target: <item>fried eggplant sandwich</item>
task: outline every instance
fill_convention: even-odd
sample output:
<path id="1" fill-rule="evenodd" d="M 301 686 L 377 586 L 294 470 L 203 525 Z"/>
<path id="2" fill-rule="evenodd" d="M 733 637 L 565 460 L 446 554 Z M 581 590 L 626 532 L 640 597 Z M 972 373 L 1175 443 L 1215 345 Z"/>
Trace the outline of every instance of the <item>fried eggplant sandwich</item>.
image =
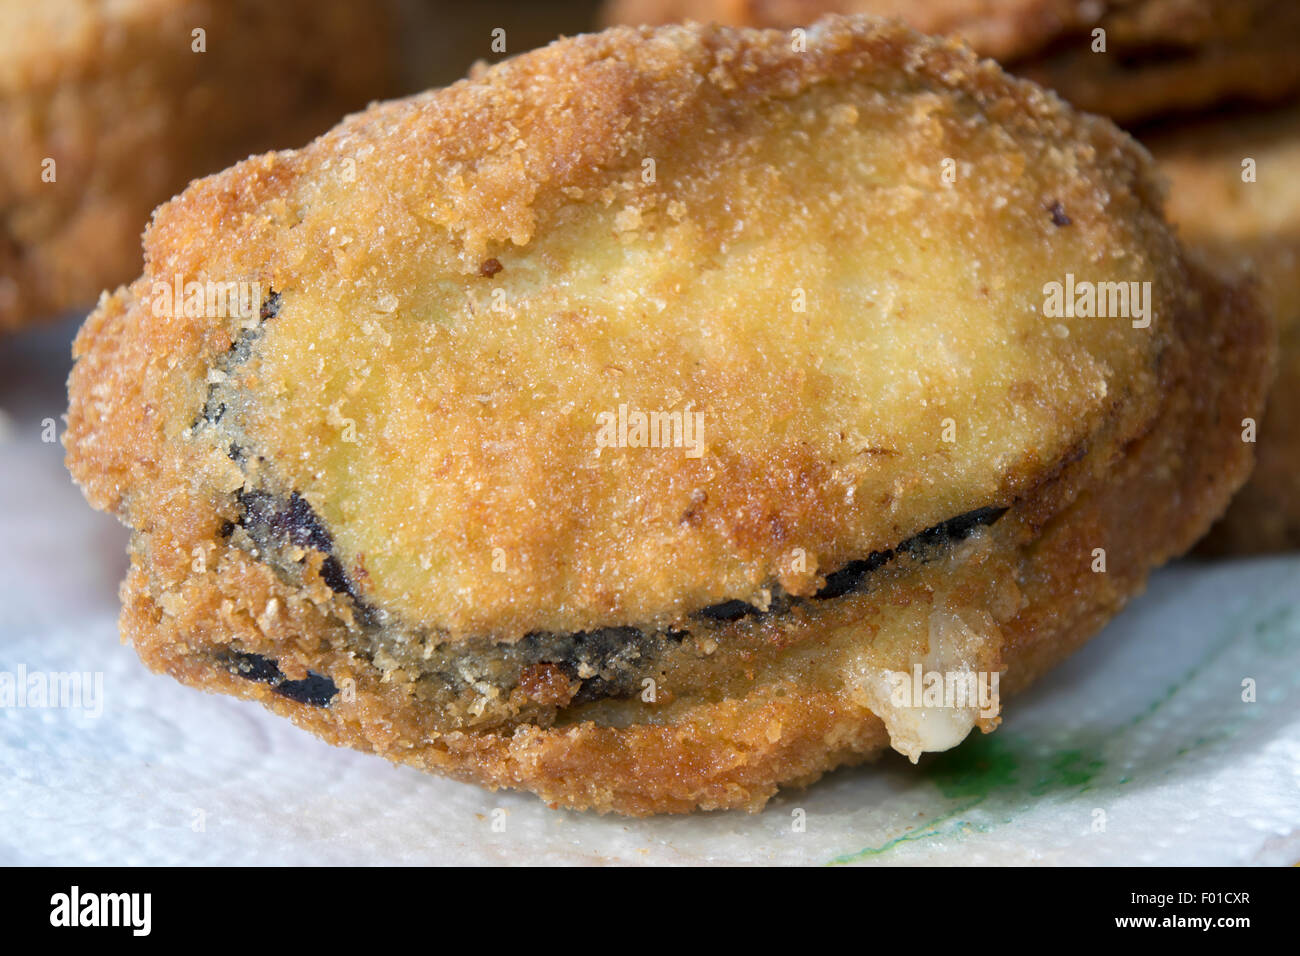
<path id="1" fill-rule="evenodd" d="M 91 502 L 133 529 L 121 631 L 149 666 L 198 687 L 257 700 L 327 740 L 488 787 L 527 788 L 555 805 L 635 814 L 762 806 L 777 790 L 893 748 L 914 759 L 997 725 L 1003 700 L 1077 647 L 1136 594 L 1151 568 L 1187 549 L 1221 511 L 1252 463 L 1242 420 L 1258 415 L 1272 368 L 1271 330 L 1252 292 L 1186 256 L 1161 216 L 1162 193 L 1149 155 L 1107 120 L 1083 114 L 958 45 L 868 18 L 826 18 L 794 44 L 789 33 L 713 27 L 620 28 L 554 43 L 441 90 L 369 108 L 300 150 L 259 156 L 200 182 L 157 211 L 146 235 L 146 273 L 101 301 L 76 340 L 67 441 L 69 467 Z M 907 678 L 939 674 L 953 699 L 910 696 Z"/>

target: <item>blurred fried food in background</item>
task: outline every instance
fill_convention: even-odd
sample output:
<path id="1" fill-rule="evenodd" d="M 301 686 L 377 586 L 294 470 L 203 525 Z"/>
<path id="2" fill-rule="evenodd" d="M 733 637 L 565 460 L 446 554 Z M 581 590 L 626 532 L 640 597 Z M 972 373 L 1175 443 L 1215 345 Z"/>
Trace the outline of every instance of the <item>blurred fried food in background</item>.
<path id="1" fill-rule="evenodd" d="M 656 24 L 686 20 L 776 28 L 803 27 L 827 13 L 861 13 L 900 18 L 921 32 L 959 36 L 979 53 L 999 60 L 1007 69 L 1057 91 L 1076 106 L 1126 123 L 1168 112 L 1200 108 L 1228 99 L 1269 100 L 1300 88 L 1300 4 L 1292 0 L 608 0 L 601 17 L 608 24 Z M 1095 30 L 1105 30 L 1105 49 L 1096 49 Z"/>
<path id="2" fill-rule="evenodd" d="M 1220 261 L 1257 272 L 1266 305 L 1275 313 L 1281 335 L 1278 375 L 1265 416 L 1258 429 L 1257 462 L 1253 477 L 1203 544 L 1202 551 L 1216 553 L 1284 550 L 1300 546 L 1300 383 L 1300 103 L 1244 115 L 1236 111 L 1150 131 L 1143 137 L 1170 181 L 1167 212 L 1184 240 Z"/>
<path id="3" fill-rule="evenodd" d="M 336 123 L 340 116 L 399 90 L 389 41 L 394 28 L 386 6 L 357 0 L 125 0 L 111 4 L 66 0 L 3 0 L 0 9 L 0 211 L 0 332 L 94 302 L 100 292 L 137 274 L 141 266 L 140 237 L 153 209 L 196 177 L 216 171 L 254 152 L 300 145 Z"/>

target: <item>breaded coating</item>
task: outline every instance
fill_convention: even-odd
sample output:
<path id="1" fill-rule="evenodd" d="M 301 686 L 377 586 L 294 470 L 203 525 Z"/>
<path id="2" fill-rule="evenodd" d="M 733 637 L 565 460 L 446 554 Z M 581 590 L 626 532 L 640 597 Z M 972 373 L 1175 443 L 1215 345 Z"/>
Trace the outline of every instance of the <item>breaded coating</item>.
<path id="1" fill-rule="evenodd" d="M 1170 181 L 1167 211 L 1183 238 L 1226 266 L 1244 267 L 1258 274 L 1265 303 L 1276 317 L 1280 334 L 1279 373 L 1258 431 L 1257 465 L 1250 480 L 1204 543 L 1203 550 L 1216 553 L 1274 551 L 1300 547 L 1300 103 L 1251 115 L 1234 112 L 1152 132 L 1143 137 Z"/>
<path id="2" fill-rule="evenodd" d="M 785 29 L 803 26 L 828 13 L 861 13 L 900 18 L 922 32 L 961 37 L 982 55 L 996 58 L 1012 71 L 1053 89 L 1077 106 L 1127 123 L 1169 112 L 1192 110 L 1231 100 L 1274 101 L 1300 88 L 1300 5 L 1290 0 L 609 0 L 601 15 L 606 24 L 661 24 L 686 20 Z M 1104 30 L 1105 50 L 1095 48 L 1094 30 Z"/>
<path id="3" fill-rule="evenodd" d="M 0 233 L 0 333 L 77 306 L 91 306 L 101 291 L 128 280 L 141 269 L 139 238 L 153 208 L 194 179 L 266 148 L 300 145 L 370 99 L 393 94 L 389 24 L 383 5 L 354 0 L 277 0 L 120 0 L 111 4 L 86 0 L 0 1 Z"/>
<path id="4" fill-rule="evenodd" d="M 893 747 L 913 758 L 997 725 L 998 706 L 911 707 L 891 696 L 891 676 L 917 666 L 1022 686 L 1093 633 L 1141 587 L 1149 569 L 1188 547 L 1220 512 L 1251 466 L 1239 421 L 1259 411 L 1271 361 L 1271 330 L 1251 292 L 1185 258 L 1161 215 L 1162 195 L 1149 155 L 1106 120 L 1082 114 L 961 46 L 868 18 L 828 18 L 796 49 L 787 33 L 697 26 L 613 30 L 554 43 L 442 90 L 368 109 L 301 150 L 257 157 L 198 183 L 158 211 L 146 236 L 146 274 L 102 301 L 77 338 L 66 439 L 69 468 L 93 505 L 118 514 L 133 530 L 121 630 L 149 665 L 196 686 L 256 699 L 328 740 L 480 784 L 530 789 L 556 805 L 636 814 L 761 806 L 777 789 Z M 1057 308 L 1061 284 L 1099 289 L 1096 308 Z M 239 293 L 240 310 L 211 308 L 219 290 Z"/>

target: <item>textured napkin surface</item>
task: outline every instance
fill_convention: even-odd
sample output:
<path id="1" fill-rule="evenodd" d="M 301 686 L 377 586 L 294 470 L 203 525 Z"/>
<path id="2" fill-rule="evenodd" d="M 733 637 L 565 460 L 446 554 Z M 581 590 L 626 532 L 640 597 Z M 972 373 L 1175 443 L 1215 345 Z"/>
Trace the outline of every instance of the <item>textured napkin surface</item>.
<path id="1" fill-rule="evenodd" d="M 391 766 L 380 758 L 329 747 L 250 703 L 204 694 L 147 671 L 116 636 L 117 587 L 126 567 L 124 528 L 87 508 L 63 469 L 61 447 L 44 441 L 52 418 L 60 431 L 69 326 L 0 346 L 0 617 L 0 682 L 22 675 L 47 685 L 60 674 L 91 674 L 75 707 L 52 708 L 32 699 L 0 708 L 0 864 L 393 864 L 456 863 L 1293 864 L 1300 860 L 1300 557 L 1177 566 L 1156 574 L 1147 593 L 1081 652 L 1025 695 L 1007 702 L 1003 728 L 913 766 L 894 754 L 869 767 L 836 772 L 807 790 L 783 793 L 760 815 L 729 813 L 634 821 L 552 810 L 530 795 L 487 791 Z"/>

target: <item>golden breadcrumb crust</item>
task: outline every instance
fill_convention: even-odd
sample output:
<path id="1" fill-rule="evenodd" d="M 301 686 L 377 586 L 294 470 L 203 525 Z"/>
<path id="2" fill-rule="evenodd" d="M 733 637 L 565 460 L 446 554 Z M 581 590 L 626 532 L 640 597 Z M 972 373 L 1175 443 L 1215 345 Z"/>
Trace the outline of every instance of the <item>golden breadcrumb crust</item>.
<path id="1" fill-rule="evenodd" d="M 128 280 L 141 266 L 138 240 L 152 209 L 194 179 L 260 150 L 301 144 L 326 128 L 342 113 L 393 92 L 384 6 L 345 0 L 264 2 L 257 0 L 130 0 L 109 4 L 69 0 L 43 0 L 39 3 L 6 3 L 0 11 L 0 233 L 0 332 L 94 301 L 101 291 Z M 203 52 L 194 51 L 196 29 L 205 30 Z"/>
<path id="2" fill-rule="evenodd" d="M 1300 106 L 1293 104 L 1265 112 L 1223 114 L 1192 123 L 1158 129 L 1143 137 L 1170 181 L 1167 212 L 1183 239 L 1226 265 L 1250 270 L 1259 275 L 1265 306 L 1275 315 L 1280 335 L 1278 378 L 1270 394 L 1267 412 L 1259 424 L 1257 462 L 1252 477 L 1201 547 L 1207 553 L 1275 551 L 1300 547 Z"/>
<path id="3" fill-rule="evenodd" d="M 1258 411 L 1269 371 L 1270 331 L 1250 294 L 1184 260 L 1162 223 L 1150 158 L 1106 121 L 1083 116 L 958 47 L 872 20 L 828 20 L 810 32 L 808 52 L 791 51 L 788 35 L 697 27 L 614 31 L 555 44 L 448 89 L 356 115 L 304 151 L 263 156 L 197 184 L 158 213 L 146 239 L 148 273 L 104 300 L 78 336 L 66 438 L 69 468 L 93 505 L 117 513 L 134 529 L 121 630 L 149 665 L 194 685 L 257 699 L 328 740 L 482 784 L 527 788 L 560 805 L 638 814 L 761 805 L 779 787 L 878 752 L 888 738 L 863 674 L 933 653 L 935 619 L 980 637 L 959 663 L 1002 671 L 1014 691 L 1088 637 L 1140 587 L 1149 569 L 1186 548 L 1219 512 L 1250 466 L 1239 420 Z M 767 207 L 791 191 L 786 178 L 757 175 L 815 130 L 829 170 L 837 168 L 831 121 L 847 143 L 862 116 L 908 164 L 874 167 L 873 190 L 858 190 L 859 170 L 825 185 L 879 218 L 881 253 L 924 278 L 865 332 L 845 324 L 858 299 L 817 314 L 837 335 L 787 368 L 846 370 L 809 392 L 755 360 L 781 365 L 777 320 L 717 305 L 697 321 L 729 346 L 718 356 L 664 336 L 656 350 L 679 362 L 708 357 L 717 408 L 736 393 L 759 409 L 785 409 L 788 432 L 764 431 L 739 414 L 717 416 L 712 447 L 746 449 L 700 499 L 691 460 L 672 453 L 606 458 L 593 486 L 577 474 L 578 442 L 548 425 L 547 409 L 609 393 L 600 375 L 566 377 L 544 338 L 500 339 L 566 314 L 548 288 L 572 288 L 569 313 L 594 315 L 583 269 L 653 277 L 655 246 L 710 251 L 750 287 L 766 268 L 785 300 L 791 279 L 816 269 L 778 245 L 751 270 L 709 202 L 769 215 L 750 222 L 756 238 L 835 225 L 857 255 L 830 260 L 874 264 L 872 243 L 816 206 Z M 836 566 L 987 505 L 1010 508 L 995 524 L 926 562 L 896 561 L 865 590 L 726 633 L 715 657 L 668 674 L 662 706 L 618 698 L 567 708 L 574 694 L 543 674 L 521 690 L 520 715 L 551 701 L 551 715 L 477 730 L 447 730 L 406 674 L 365 657 L 360 600 L 461 642 L 482 633 L 508 643 L 534 627 L 574 630 L 611 623 L 690 622 L 689 612 L 717 598 L 756 599 L 751 581 L 809 595 Z M 465 509 L 452 537 L 472 604 L 444 591 L 414 553 L 379 566 L 349 544 L 407 532 L 360 509 L 343 508 L 352 474 L 366 496 L 419 495 L 431 449 L 447 455 L 508 437 L 491 397 L 524 374 L 550 396 L 505 405 L 530 438 L 510 447 L 531 464 L 508 480 L 487 458 L 462 471 L 449 456 L 432 520 L 420 506 L 405 517 L 437 529 L 447 508 Z M 848 381 L 860 398 L 829 403 L 850 415 L 903 389 L 897 413 L 960 396 L 953 420 L 981 421 L 981 395 L 994 407 L 979 454 L 933 466 L 937 414 L 909 418 L 886 454 L 867 435 L 850 475 L 872 507 L 857 508 L 830 477 L 850 459 L 829 451 L 825 405 Z M 290 580 L 234 534 L 237 495 L 256 484 L 302 493 L 333 533 L 357 596 L 329 585 L 321 549 L 304 548 L 301 581 Z M 1041 307 L 1041 284 L 1069 268 L 1100 278 L 1152 281 L 1157 315 L 1149 330 L 1110 320 L 1026 320 L 1013 307 Z M 255 280 L 280 297 L 260 325 L 156 308 L 155 280 Z M 629 348 L 625 390 L 663 375 L 627 330 L 669 329 L 691 275 L 671 274 L 662 311 L 620 314 L 617 296 L 597 303 L 610 322 L 564 338 L 569 362 L 602 335 Z M 345 690 L 324 707 L 291 700 L 221 664 L 226 650 L 270 658 L 291 681 L 322 673 Z M 350 389 L 341 342 L 352 342 L 359 366 L 439 396 L 430 416 L 417 395 L 352 418 L 335 398 L 386 394 L 379 380 Z M 455 386 L 442 389 L 367 340 L 418 345 L 417 322 L 428 340 L 462 348 L 434 368 Z M 853 350 L 899 335 L 923 381 L 913 393 Z M 526 321 L 475 303 L 472 282 L 530 276 L 507 300 L 546 307 Z M 509 535 L 518 575 L 494 577 L 469 517 Z M 949 194 L 924 181 L 950 152 L 983 174 Z M 329 430 L 350 419 L 374 446 L 394 445 L 386 473 Z M 663 218 L 642 188 L 645 157 L 660 158 L 658 186 L 683 207 Z M 954 279 L 973 248 L 990 260 L 987 292 Z M 671 524 L 614 507 L 638 495 L 673 504 Z M 535 524 L 530 497 L 588 520 Z M 947 335 L 959 345 L 945 378 L 926 358 Z M 240 458 L 213 440 L 235 421 L 250 450 Z M 733 324 L 771 344 L 756 357 L 738 353 Z M 711 224 L 692 245 L 674 237 L 677 219 Z M 787 549 L 799 545 L 820 560 L 811 572 L 789 566 Z M 766 640 L 746 661 L 734 648 L 748 632 Z M 228 359 L 246 331 L 257 334 L 240 364 Z M 311 383 L 319 421 L 294 395 Z M 555 570 L 594 558 L 558 588 Z M 802 159 L 789 172 L 815 177 L 819 165 Z M 1107 551 L 1107 570 L 1092 571 L 1096 548 Z M 229 409 L 210 412 L 212 395 L 228 395 Z M 889 219 L 904 199 L 908 229 Z M 426 587 L 388 588 L 404 575 Z M 602 589 L 603 568 L 623 576 Z"/>

